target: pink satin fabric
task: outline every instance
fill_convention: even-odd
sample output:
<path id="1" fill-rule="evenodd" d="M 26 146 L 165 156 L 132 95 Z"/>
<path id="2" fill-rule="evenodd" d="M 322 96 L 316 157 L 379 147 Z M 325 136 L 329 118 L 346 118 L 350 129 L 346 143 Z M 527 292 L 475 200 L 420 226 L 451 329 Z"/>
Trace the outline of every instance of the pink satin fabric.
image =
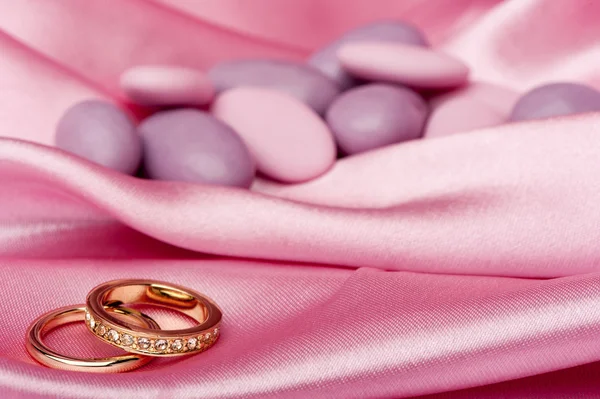
<path id="1" fill-rule="evenodd" d="M 380 0 L 289 0 L 285 8 L 270 1 L 210 0 L 123 0 L 109 8 L 104 0 L 24 0 L 0 3 L 0 136 L 0 243 L 0 393 L 2 397 L 51 398 L 396 398 L 424 395 L 428 398 L 600 397 L 600 114 L 507 125 L 393 146 L 339 161 L 331 171 L 315 181 L 291 186 L 258 180 L 251 191 L 135 179 L 109 171 L 49 147 L 55 123 L 67 106 L 83 98 L 98 97 L 122 102 L 116 79 L 125 68 L 141 63 L 170 63 L 205 68 L 222 59 L 259 56 L 299 59 L 347 28 L 384 16 L 409 19 L 425 30 L 433 43 L 472 64 L 475 78 L 523 90 L 549 79 L 577 80 L 599 86 L 600 3 L 568 0 L 454 1 Z M 178 360 L 156 361 L 142 369 L 122 375 L 96 375 L 47 369 L 36 364 L 24 351 L 24 334 L 30 322 L 41 313 L 65 305 L 82 303 L 89 288 L 110 278 L 149 277 L 186 285 L 210 295 L 225 311 L 222 341 L 205 354 Z M 87 335 L 81 324 L 50 334 L 50 343 L 72 354 L 110 354 Z M 155 314 L 165 329 L 183 322 L 163 311 Z"/>

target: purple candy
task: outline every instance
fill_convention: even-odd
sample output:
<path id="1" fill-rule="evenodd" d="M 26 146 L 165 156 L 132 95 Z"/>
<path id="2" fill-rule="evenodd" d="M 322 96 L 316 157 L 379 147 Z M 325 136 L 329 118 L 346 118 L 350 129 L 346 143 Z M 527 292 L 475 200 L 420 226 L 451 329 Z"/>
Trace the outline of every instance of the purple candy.
<path id="1" fill-rule="evenodd" d="M 422 32 L 413 26 L 404 22 L 394 21 L 383 21 L 362 26 L 346 33 L 338 39 L 321 49 L 312 54 L 308 61 L 308 63 L 338 83 L 342 89 L 347 89 L 355 84 L 355 79 L 345 72 L 341 66 L 337 58 L 337 52 L 345 43 L 365 40 L 372 41 L 398 42 L 405 44 L 410 44 L 418 46 L 428 46 L 428 43 Z"/>
<path id="2" fill-rule="evenodd" d="M 205 112 L 192 109 L 179 109 L 157 113 L 144 120 L 138 128 L 143 140 L 144 152 L 144 167 L 148 176 L 153 179 L 194 182 L 199 183 L 242 187 L 246 188 L 251 185 L 255 172 L 254 162 L 244 142 L 232 128 Z"/>
<path id="3" fill-rule="evenodd" d="M 323 114 L 329 105 L 340 92 L 337 84 L 317 70 L 305 64 L 280 60 L 256 59 L 236 60 L 219 63 L 209 70 L 208 75 L 218 93 L 228 89 L 243 86 L 253 86 L 272 89 L 284 92 L 305 103 L 319 114 Z"/>
<path id="4" fill-rule="evenodd" d="M 142 155 L 141 139 L 137 133 L 133 122 L 123 110 L 113 104 L 98 100 L 89 100 L 77 104 L 68 109 L 58 123 L 56 131 L 55 141 L 57 147 L 104 166 L 128 174 L 135 173 L 140 163 Z"/>
<path id="5" fill-rule="evenodd" d="M 342 152 L 346 154 L 355 154 L 388 145 L 408 140 L 419 138 L 422 134 L 428 111 L 428 107 L 423 98 L 413 91 L 403 87 L 386 84 L 370 84 L 348 90 L 336 99 L 327 112 L 326 119 Z"/>
<path id="6" fill-rule="evenodd" d="M 509 120 L 514 121 L 541 119 L 552 117 L 569 115 L 588 112 L 600 111 L 600 92 L 591 87 L 582 84 L 574 83 L 552 83 L 535 88 L 523 95 L 517 102 L 514 107 L 510 116 Z"/>

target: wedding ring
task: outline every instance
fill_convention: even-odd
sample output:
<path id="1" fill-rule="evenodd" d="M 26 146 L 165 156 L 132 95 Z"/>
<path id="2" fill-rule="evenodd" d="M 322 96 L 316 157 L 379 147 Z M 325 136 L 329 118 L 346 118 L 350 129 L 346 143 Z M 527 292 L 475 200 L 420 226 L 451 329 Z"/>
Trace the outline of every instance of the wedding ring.
<path id="1" fill-rule="evenodd" d="M 85 308 L 82 304 L 60 308 L 43 315 L 33 322 L 27 333 L 26 348 L 29 353 L 35 360 L 44 365 L 53 368 L 66 370 L 105 373 L 123 372 L 135 369 L 148 363 L 152 358 L 130 353 L 112 357 L 85 359 L 72 357 L 60 354 L 46 346 L 43 342 L 43 337 L 52 329 L 65 324 L 84 320 Z M 160 328 L 153 319 L 135 310 L 121 307 L 108 309 L 108 312 L 119 315 L 137 325 L 153 328 Z M 89 320 L 85 323 L 89 325 Z"/>
<path id="2" fill-rule="evenodd" d="M 149 280 L 115 280 L 100 285 L 91 290 L 86 299 L 86 325 L 95 336 L 108 343 L 130 352 L 151 356 L 170 357 L 198 353 L 210 348 L 219 337 L 222 313 L 218 306 L 206 296 L 184 287 L 164 282 Z M 137 326 L 117 318 L 105 309 L 105 305 L 112 308 L 124 305 L 145 304 L 164 307 L 181 312 L 199 323 L 192 328 L 173 330 L 162 330 Z"/>

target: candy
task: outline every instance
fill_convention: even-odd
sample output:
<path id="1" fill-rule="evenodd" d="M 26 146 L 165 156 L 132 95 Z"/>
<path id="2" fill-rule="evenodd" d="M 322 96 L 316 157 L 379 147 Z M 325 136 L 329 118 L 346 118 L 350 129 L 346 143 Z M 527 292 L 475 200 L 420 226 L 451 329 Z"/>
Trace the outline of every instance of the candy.
<path id="1" fill-rule="evenodd" d="M 208 113 L 192 109 L 180 109 L 157 113 L 143 121 L 138 128 L 143 139 L 145 171 L 150 178 L 164 180 L 184 181 L 199 183 L 243 187 L 247 188 L 251 185 L 255 171 L 254 162 L 243 140 L 228 126 L 216 119 Z"/>
<path id="2" fill-rule="evenodd" d="M 574 83 L 552 83 L 535 88 L 523 95 L 515 105 L 509 119 L 515 121 L 542 119 L 551 117 L 568 115 L 587 112 L 600 111 L 600 92 L 591 87 L 582 84 Z"/>
<path id="3" fill-rule="evenodd" d="M 341 88 L 345 89 L 351 87 L 356 81 L 342 69 L 337 57 L 337 52 L 344 44 L 352 42 L 365 40 L 403 43 L 418 46 L 428 46 L 427 41 L 422 32 L 413 26 L 399 21 L 383 21 L 362 26 L 346 33 L 337 40 L 320 49 L 310 56 L 308 63 L 321 71 L 332 79 L 336 81 Z"/>
<path id="4" fill-rule="evenodd" d="M 437 137 L 499 125 L 505 122 L 518 97 L 518 93 L 504 87 L 482 82 L 475 82 L 461 89 L 435 97 L 430 102 L 431 110 L 425 130 L 424 137 Z"/>
<path id="5" fill-rule="evenodd" d="M 344 45 L 338 52 L 338 58 L 345 69 L 353 75 L 368 80 L 393 82 L 407 85 L 412 87 L 433 89 L 448 88 L 459 86 L 467 81 L 469 70 L 462 62 L 448 55 L 427 48 L 395 43 L 367 42 L 357 42 Z"/>
<path id="6" fill-rule="evenodd" d="M 120 82 L 123 92 L 135 103 L 147 106 L 199 105 L 204 105 L 210 102 L 214 95 L 214 89 L 209 79 L 200 71 L 188 68 L 167 66 L 138 66 L 125 71 L 121 76 Z"/>
<path id="7" fill-rule="evenodd" d="M 334 82 L 319 71 L 305 64 L 279 60 L 253 59 L 223 62 L 213 67 L 208 74 L 218 92 L 228 89 L 243 86 L 253 86 L 267 88 L 284 92 L 303 102 L 320 114 L 324 113 L 326 109 L 334 98 L 339 94 L 340 90 Z"/>
<path id="8" fill-rule="evenodd" d="M 506 120 L 506 116 L 501 114 L 479 102 L 471 99 L 460 98 L 446 102 L 433 110 L 427 124 L 424 136 L 428 138 L 444 136 L 485 128 L 502 124 Z"/>
<path id="9" fill-rule="evenodd" d="M 428 110 L 426 103 L 418 94 L 407 88 L 386 84 L 369 84 L 349 90 L 337 98 L 327 112 L 326 119 L 332 131 L 341 150 L 346 154 L 355 154 L 388 145 L 408 140 L 419 138 L 422 133 Z"/>
<path id="10" fill-rule="evenodd" d="M 133 122 L 126 113 L 114 104 L 98 100 L 89 100 L 77 104 L 68 109 L 58 123 L 56 130 L 55 142 L 57 147 L 104 166 L 128 174 L 135 173 L 140 163 L 142 152 L 141 141 L 137 133 Z"/>
<path id="11" fill-rule="evenodd" d="M 256 160 L 258 170 L 270 177 L 285 182 L 298 182 L 315 178 L 331 167 L 336 157 L 335 145 L 331 133 L 318 115 L 305 105 L 289 95 L 268 89 L 256 88 L 237 88 L 225 92 L 216 98 L 212 108 L 214 115 L 233 127 L 242 137 L 249 147 Z"/>

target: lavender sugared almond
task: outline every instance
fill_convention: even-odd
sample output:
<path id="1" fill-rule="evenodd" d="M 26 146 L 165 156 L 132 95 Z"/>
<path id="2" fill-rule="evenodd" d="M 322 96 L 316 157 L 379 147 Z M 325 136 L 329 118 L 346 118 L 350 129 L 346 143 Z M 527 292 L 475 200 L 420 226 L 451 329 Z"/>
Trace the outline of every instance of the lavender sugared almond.
<path id="1" fill-rule="evenodd" d="M 222 62 L 214 66 L 209 70 L 208 74 L 218 93 L 229 89 L 248 86 L 265 88 L 280 91 L 290 95 L 307 105 L 319 114 L 323 114 L 329 105 L 340 92 L 338 85 L 319 71 L 306 64 L 290 61 L 262 59 L 248 59 Z"/>
<path id="2" fill-rule="evenodd" d="M 337 98 L 327 112 L 326 119 L 342 152 L 346 154 L 354 154 L 421 137 L 428 112 L 428 106 L 420 95 L 410 89 L 399 86 L 384 84 L 370 84 L 350 89 Z"/>
<path id="3" fill-rule="evenodd" d="M 116 105 L 105 101 L 97 100 L 88 100 L 76 104 L 67 110 L 59 121 L 56 129 L 55 144 L 59 148 L 106 167 L 127 174 L 134 174 L 137 170 L 142 157 L 142 146 L 133 121 L 123 110 Z"/>
<path id="4" fill-rule="evenodd" d="M 244 142 L 232 128 L 205 112 L 192 109 L 180 109 L 156 113 L 142 122 L 138 128 L 143 141 L 144 155 L 144 170 L 151 179 L 178 181 L 247 188 L 251 185 L 255 172 L 254 160 Z"/>
<path id="5" fill-rule="evenodd" d="M 543 85 L 535 88 L 526 93 L 518 100 L 513 109 L 509 119 L 511 121 L 518 121 L 539 119 L 583 113 L 600 111 L 600 91 L 586 85 L 577 83 L 562 82 Z"/>

